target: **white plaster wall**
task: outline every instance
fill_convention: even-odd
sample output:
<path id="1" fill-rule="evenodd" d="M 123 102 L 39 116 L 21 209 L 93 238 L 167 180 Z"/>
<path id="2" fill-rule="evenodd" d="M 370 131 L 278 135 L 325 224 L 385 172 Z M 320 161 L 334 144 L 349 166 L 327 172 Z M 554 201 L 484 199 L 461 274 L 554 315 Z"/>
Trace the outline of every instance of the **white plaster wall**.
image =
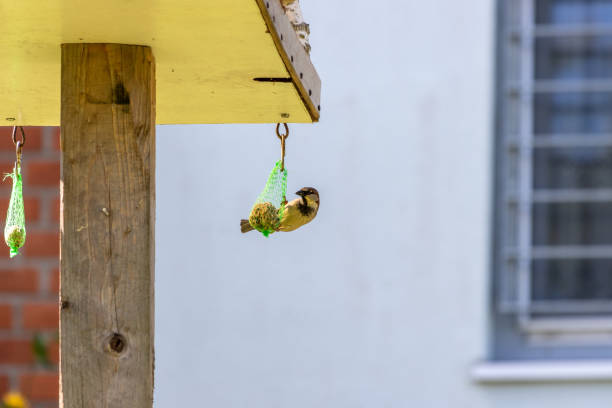
<path id="1" fill-rule="evenodd" d="M 257 234 L 240 235 L 237 221 L 246 216 L 280 151 L 272 125 L 158 127 L 156 318 L 156 407 L 272 408 L 427 407 L 608 407 L 612 392 L 609 385 L 521 386 L 473 386 L 468 375 L 471 364 L 487 355 L 488 261 L 489 251 L 493 101 L 494 1 L 342 1 L 302 0 L 306 20 L 311 22 L 312 58 L 323 80 L 322 119 L 318 125 L 292 126 L 287 148 L 290 190 L 312 185 L 321 191 L 321 209 L 315 222 L 299 231 L 264 238 Z"/>

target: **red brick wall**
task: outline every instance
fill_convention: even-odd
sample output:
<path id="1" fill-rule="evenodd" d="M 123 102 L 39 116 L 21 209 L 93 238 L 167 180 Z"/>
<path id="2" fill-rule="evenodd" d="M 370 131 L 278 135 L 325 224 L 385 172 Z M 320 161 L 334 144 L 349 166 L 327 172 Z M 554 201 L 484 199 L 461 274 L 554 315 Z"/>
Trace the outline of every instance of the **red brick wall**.
<path id="1" fill-rule="evenodd" d="M 2 239 L 0 246 L 0 396 L 8 390 L 20 391 L 28 398 L 33 408 L 58 407 L 58 340 L 59 242 L 59 181 L 60 175 L 59 128 L 47 127 L 26 127 L 25 131 L 27 140 L 23 150 L 23 185 L 27 234 L 26 243 L 16 258 L 9 259 L 9 252 Z M 12 128 L 0 127 L 0 173 L 11 171 L 15 158 L 15 148 L 10 137 Z M 3 231 L 11 184 L 9 180 L 0 184 L 0 218 Z M 33 348 L 34 338 L 40 339 L 39 344 L 43 351 L 35 354 Z M 46 352 L 50 363 L 44 363 L 42 357 Z"/>

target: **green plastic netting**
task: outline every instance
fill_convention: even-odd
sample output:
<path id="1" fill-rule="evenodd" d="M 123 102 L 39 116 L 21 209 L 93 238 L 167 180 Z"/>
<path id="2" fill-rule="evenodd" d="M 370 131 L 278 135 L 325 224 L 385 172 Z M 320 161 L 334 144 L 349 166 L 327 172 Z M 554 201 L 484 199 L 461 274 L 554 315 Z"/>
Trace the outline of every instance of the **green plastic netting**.
<path id="1" fill-rule="evenodd" d="M 22 190 L 22 178 L 20 169 L 15 166 L 13 173 L 6 174 L 4 178 L 10 177 L 13 182 L 13 186 L 11 194 L 4 233 L 6 243 L 10 249 L 10 256 L 11 258 L 17 255 L 19 249 L 24 245 L 26 237 L 25 221 L 24 206 Z"/>
<path id="2" fill-rule="evenodd" d="M 279 226 L 283 216 L 286 193 L 287 181 L 287 169 L 281 170 L 281 161 L 277 161 L 269 176 L 265 187 L 256 200 L 250 213 L 249 222 L 252 227 L 260 232 L 266 237 L 270 234 L 276 231 Z"/>

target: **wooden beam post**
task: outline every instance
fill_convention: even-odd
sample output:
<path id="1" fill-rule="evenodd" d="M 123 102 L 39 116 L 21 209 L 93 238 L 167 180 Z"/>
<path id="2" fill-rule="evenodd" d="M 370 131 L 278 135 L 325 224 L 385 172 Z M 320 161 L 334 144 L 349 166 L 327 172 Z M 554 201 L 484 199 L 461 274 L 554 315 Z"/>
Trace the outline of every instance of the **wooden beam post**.
<path id="1" fill-rule="evenodd" d="M 63 44 L 62 49 L 61 92 L 62 205 L 61 209 L 60 406 L 65 408 L 90 407 L 152 408 L 154 353 L 154 227 L 155 205 L 155 65 L 150 47 L 118 44 Z"/>

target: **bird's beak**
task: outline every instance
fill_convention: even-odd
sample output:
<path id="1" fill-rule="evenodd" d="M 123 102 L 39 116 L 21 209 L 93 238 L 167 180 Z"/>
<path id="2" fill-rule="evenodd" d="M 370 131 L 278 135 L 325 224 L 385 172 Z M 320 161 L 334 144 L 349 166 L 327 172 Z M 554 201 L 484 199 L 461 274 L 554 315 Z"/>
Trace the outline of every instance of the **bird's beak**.
<path id="1" fill-rule="evenodd" d="M 295 194 L 299 196 L 303 196 L 304 195 L 304 191 L 301 190 L 295 193 Z"/>

